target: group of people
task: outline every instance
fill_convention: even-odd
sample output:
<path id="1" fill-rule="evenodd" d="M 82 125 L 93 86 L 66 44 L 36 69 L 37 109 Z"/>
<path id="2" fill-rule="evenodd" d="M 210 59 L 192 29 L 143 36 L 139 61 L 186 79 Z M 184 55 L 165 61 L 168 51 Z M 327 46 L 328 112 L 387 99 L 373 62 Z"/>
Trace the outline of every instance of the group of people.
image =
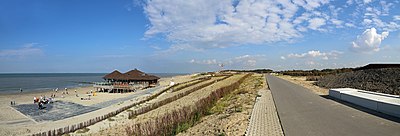
<path id="1" fill-rule="evenodd" d="M 56 94 L 58 92 L 58 88 L 56 88 L 54 89 L 53 90 L 55 93 L 51 93 L 51 96 L 49 97 L 45 97 L 47 96 L 42 95 L 39 97 L 33 97 L 33 100 L 34 104 L 38 103 L 38 108 L 41 109 L 47 108 L 43 106 L 49 103 L 53 103 L 54 99 L 55 101 Z M 64 98 L 64 95 L 68 95 L 69 94 L 68 92 L 68 88 L 65 88 L 65 91 L 62 92 L 61 98 Z M 94 94 L 92 90 L 89 91 L 91 92 L 85 92 L 88 94 L 95 96 L 96 94 L 95 92 Z M 80 97 L 79 96 L 77 92 L 77 90 L 75 90 L 76 97 Z M 15 105 L 15 101 L 11 101 L 11 105 Z M 90 95 L 88 99 L 90 100 Z M 20 89 L 21 91 L 22 93 L 22 89 Z"/>
<path id="2" fill-rule="evenodd" d="M 11 105 L 16 105 L 16 102 L 15 101 L 11 101 Z"/>
<path id="3" fill-rule="evenodd" d="M 46 98 L 46 96 L 40 96 L 40 98 L 34 97 L 34 103 L 38 103 L 38 107 L 39 109 L 43 109 L 47 107 L 42 106 L 45 104 L 52 103 L 54 100 L 54 98 L 50 97 L 51 98 Z"/>
<path id="4" fill-rule="evenodd" d="M 16 105 L 16 102 L 15 101 L 11 101 L 10 104 L 12 105 Z M 23 91 L 21 87 L 19 90 L 20 90 L 20 93 L 24 92 Z"/>

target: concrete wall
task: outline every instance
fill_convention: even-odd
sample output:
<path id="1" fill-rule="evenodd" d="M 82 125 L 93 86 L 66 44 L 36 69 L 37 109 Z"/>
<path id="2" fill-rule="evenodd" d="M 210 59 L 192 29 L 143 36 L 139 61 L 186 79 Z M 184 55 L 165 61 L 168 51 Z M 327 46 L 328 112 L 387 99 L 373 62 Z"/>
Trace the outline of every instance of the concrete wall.
<path id="1" fill-rule="evenodd" d="M 336 99 L 341 99 L 341 95 L 340 91 L 332 89 L 330 89 L 329 92 L 329 96 L 330 96 Z"/>
<path id="2" fill-rule="evenodd" d="M 345 101 L 361 106 L 369 109 L 376 110 L 378 109 L 378 102 L 372 100 L 359 97 L 358 97 L 354 95 L 343 93 L 341 95 L 341 100 Z"/>
<path id="3" fill-rule="evenodd" d="M 397 116 L 395 117 L 400 117 L 400 107 L 399 105 L 389 104 L 391 103 L 386 103 L 378 102 L 377 107 L 378 107 L 377 111 L 388 114 L 388 115 Z"/>
<path id="4" fill-rule="evenodd" d="M 329 96 L 334 98 L 337 99 L 341 100 L 357 105 L 373 110 L 380 112 L 400 118 L 400 97 L 395 95 L 391 95 L 372 92 L 368 91 L 360 90 L 349 88 L 340 88 L 336 89 L 330 89 L 329 92 Z"/>

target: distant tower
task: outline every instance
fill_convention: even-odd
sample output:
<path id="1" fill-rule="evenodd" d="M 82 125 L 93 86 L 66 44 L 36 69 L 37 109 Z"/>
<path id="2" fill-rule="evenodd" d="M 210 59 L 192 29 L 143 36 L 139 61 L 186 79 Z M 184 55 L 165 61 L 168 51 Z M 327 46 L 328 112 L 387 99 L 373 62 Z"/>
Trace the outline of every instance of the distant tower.
<path id="1" fill-rule="evenodd" d="M 221 73 L 223 70 L 224 64 L 220 63 L 222 64 L 219 64 L 220 70 Z"/>

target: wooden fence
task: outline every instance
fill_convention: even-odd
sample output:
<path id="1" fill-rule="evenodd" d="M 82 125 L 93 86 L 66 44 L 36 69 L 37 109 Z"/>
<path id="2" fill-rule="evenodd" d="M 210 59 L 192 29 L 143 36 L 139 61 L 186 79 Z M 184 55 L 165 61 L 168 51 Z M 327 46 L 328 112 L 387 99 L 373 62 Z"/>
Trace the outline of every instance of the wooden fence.
<path id="1" fill-rule="evenodd" d="M 140 135 L 149 136 L 172 135 L 176 135 L 176 131 L 180 124 L 183 124 L 195 120 L 199 120 L 200 116 L 206 114 L 207 110 L 218 100 L 235 89 L 239 87 L 239 86 L 247 77 L 252 74 L 247 74 L 236 82 L 218 89 L 214 91 L 208 96 L 197 101 L 194 105 L 186 106 L 168 113 L 162 115 L 154 119 L 144 122 L 135 124 L 131 126 L 126 126 L 125 131 L 127 135 L 132 135 L 136 136 Z"/>
<path id="2" fill-rule="evenodd" d="M 188 82 L 179 83 L 172 86 L 170 86 L 163 90 L 138 102 L 133 103 L 129 105 L 122 107 L 115 111 L 90 119 L 80 123 L 75 124 L 60 128 L 32 134 L 32 136 L 56 136 L 70 133 L 83 128 L 87 127 L 104 120 L 108 118 L 112 117 L 136 105 L 142 104 L 148 101 L 157 97 L 163 93 L 174 87 L 178 86 L 178 85 L 187 83 L 192 81 L 186 81 Z M 133 113 L 128 113 L 129 117 L 150 111 L 151 110 L 155 108 L 153 107 L 159 107 L 159 106 L 167 103 L 172 100 L 177 98 L 170 98 L 172 99 L 164 100 L 158 104 L 153 104 L 152 103 L 151 108 L 143 108 L 143 109 Z M 191 92 L 195 91 L 196 88 L 198 89 L 205 87 L 203 84 L 201 87 L 196 87 L 195 89 L 190 90 Z M 208 78 L 203 78 L 201 79 L 195 79 L 198 80 L 208 80 Z M 188 94 L 180 94 L 179 98 L 182 97 Z M 219 81 L 227 78 L 230 76 L 228 76 L 221 79 Z"/>

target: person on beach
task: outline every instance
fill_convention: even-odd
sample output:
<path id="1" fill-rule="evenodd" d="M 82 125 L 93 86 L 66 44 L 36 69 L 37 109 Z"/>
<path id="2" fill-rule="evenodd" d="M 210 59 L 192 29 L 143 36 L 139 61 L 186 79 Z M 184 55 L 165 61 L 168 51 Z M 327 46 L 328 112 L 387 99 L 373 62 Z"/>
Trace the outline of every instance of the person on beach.
<path id="1" fill-rule="evenodd" d="M 76 89 L 75 91 L 76 97 L 79 97 Z"/>
<path id="2" fill-rule="evenodd" d="M 23 91 L 21 87 L 20 90 L 21 94 Z"/>

